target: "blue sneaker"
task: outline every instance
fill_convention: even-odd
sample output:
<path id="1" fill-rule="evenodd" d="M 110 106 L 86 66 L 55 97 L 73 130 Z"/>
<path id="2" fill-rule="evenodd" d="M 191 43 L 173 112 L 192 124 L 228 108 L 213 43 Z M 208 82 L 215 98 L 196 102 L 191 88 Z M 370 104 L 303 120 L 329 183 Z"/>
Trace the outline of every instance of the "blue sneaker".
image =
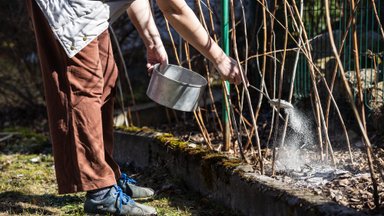
<path id="1" fill-rule="evenodd" d="M 134 201 L 122 191 L 120 187 L 114 185 L 103 199 L 99 200 L 95 200 L 87 197 L 84 205 L 84 212 L 94 214 L 107 214 L 120 215 L 141 216 L 148 216 L 157 214 L 156 209 L 152 207 L 137 203 Z"/>
<path id="2" fill-rule="evenodd" d="M 154 190 L 150 188 L 137 186 L 135 180 L 129 177 L 124 173 L 122 173 L 120 178 L 117 182 L 118 186 L 123 190 L 123 192 L 130 196 L 134 199 L 143 199 L 150 198 L 154 196 Z"/>

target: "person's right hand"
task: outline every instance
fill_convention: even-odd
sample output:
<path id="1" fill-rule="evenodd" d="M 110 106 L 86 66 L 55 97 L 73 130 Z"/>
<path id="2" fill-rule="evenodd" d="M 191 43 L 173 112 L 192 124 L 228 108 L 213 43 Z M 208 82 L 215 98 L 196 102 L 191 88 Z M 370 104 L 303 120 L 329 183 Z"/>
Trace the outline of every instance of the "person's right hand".
<path id="1" fill-rule="evenodd" d="M 151 75 L 155 65 L 159 63 L 162 64 L 167 64 L 168 62 L 168 57 L 165 49 L 163 45 L 159 45 L 159 46 L 152 47 L 148 47 L 147 50 L 147 65 L 146 63 L 148 74 Z"/>
<path id="2" fill-rule="evenodd" d="M 237 62 L 237 61 L 230 57 L 227 56 L 223 58 L 216 66 L 217 69 L 223 79 L 229 81 L 229 82 L 237 85 L 241 83 L 242 81 L 241 75 L 241 71 Z M 245 85 L 248 85 L 248 81 L 246 79 L 245 81 Z M 245 79 L 247 78 L 245 77 L 244 77 Z"/>

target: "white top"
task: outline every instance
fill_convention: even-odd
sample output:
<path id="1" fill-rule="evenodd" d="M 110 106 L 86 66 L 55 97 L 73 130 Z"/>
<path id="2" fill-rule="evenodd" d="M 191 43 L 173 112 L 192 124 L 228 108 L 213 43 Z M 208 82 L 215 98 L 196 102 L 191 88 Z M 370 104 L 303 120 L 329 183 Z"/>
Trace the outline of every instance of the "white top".
<path id="1" fill-rule="evenodd" d="M 70 59 L 86 46 L 94 39 L 107 29 L 110 23 L 111 23 L 123 13 L 134 0 L 35 0 L 44 14 L 53 32 L 64 49 Z"/>

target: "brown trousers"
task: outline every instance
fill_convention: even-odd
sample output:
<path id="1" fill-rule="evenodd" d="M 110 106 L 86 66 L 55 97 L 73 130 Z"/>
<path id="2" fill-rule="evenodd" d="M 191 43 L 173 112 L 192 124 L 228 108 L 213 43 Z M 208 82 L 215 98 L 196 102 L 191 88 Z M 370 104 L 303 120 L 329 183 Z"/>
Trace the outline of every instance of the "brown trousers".
<path id="1" fill-rule="evenodd" d="M 119 168 L 112 158 L 113 144 L 113 122 L 114 90 L 118 72 L 114 59 L 109 34 L 107 30 L 72 58 L 68 58 L 63 49 L 53 34 L 43 14 L 34 0 L 26 0 L 28 10 L 34 29 L 43 78 L 51 139 L 53 146 L 53 151 L 59 194 L 92 190 L 113 185 L 120 174 Z"/>

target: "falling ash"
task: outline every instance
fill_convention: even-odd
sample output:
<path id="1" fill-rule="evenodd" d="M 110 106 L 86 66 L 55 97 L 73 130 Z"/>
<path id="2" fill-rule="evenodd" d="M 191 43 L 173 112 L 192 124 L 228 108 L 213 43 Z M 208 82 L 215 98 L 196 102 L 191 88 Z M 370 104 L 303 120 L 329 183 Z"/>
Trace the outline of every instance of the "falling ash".
<path id="1" fill-rule="evenodd" d="M 298 110 L 296 109 L 286 109 L 285 111 L 289 118 L 289 126 L 292 130 L 287 130 L 287 134 L 285 140 L 278 149 L 277 155 L 276 170 L 300 170 L 303 165 L 308 162 L 305 159 L 302 154 L 302 149 L 306 146 L 311 146 L 313 143 L 313 133 L 311 129 L 311 123 L 308 117 Z"/>

